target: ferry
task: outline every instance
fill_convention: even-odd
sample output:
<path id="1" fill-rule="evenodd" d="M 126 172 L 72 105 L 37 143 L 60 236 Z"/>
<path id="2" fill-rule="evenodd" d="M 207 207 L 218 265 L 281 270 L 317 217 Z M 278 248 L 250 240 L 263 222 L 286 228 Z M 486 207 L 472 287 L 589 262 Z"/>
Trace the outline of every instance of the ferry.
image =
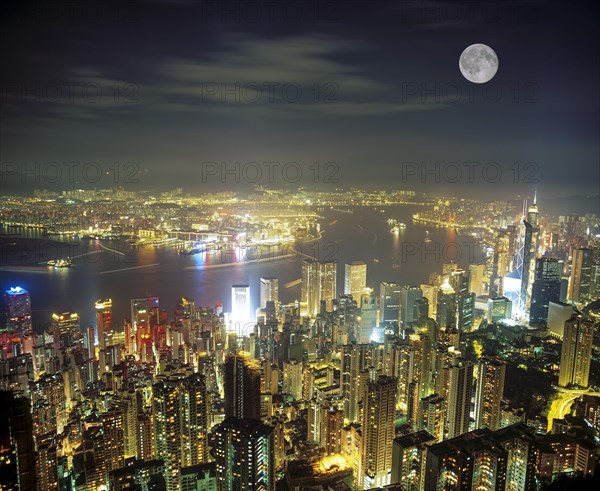
<path id="1" fill-rule="evenodd" d="M 52 266 L 56 268 L 65 268 L 70 267 L 72 263 L 70 259 L 71 258 L 60 258 L 62 259 L 54 260 L 49 260 L 46 265 Z"/>

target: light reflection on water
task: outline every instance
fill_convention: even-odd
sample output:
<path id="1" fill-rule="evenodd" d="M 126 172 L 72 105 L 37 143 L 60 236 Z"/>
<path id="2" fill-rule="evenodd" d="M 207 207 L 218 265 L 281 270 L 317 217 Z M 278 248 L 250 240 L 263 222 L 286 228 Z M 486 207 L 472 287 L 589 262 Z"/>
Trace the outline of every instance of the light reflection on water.
<path id="1" fill-rule="evenodd" d="M 326 211 L 321 222 L 323 237 L 317 241 L 250 251 L 239 248 L 181 256 L 174 246 L 144 246 L 133 249 L 125 243 L 111 241 L 83 240 L 68 251 L 74 256 L 86 254 L 73 260 L 73 267 L 60 270 L 39 266 L 27 259 L 10 265 L 44 267 L 44 274 L 35 274 L 8 268 L 0 276 L 0 288 L 19 285 L 30 291 L 34 313 L 34 325 L 42 325 L 53 310 L 73 310 L 80 313 L 83 326 L 95 322 L 94 303 L 98 298 L 112 297 L 115 320 L 119 320 L 128 315 L 130 298 L 151 295 L 160 296 L 161 306 L 171 314 L 180 296 L 196 299 L 197 305 L 214 305 L 221 302 L 228 311 L 231 296 L 230 289 L 232 284 L 250 284 L 253 310 L 258 305 L 259 281 L 260 276 L 274 276 L 280 279 L 280 297 L 283 302 L 291 302 L 300 296 L 300 284 L 287 289 L 283 285 L 300 278 L 302 260 L 311 257 L 323 260 L 338 260 L 338 292 L 343 292 L 345 262 L 364 260 L 367 264 L 367 282 L 377 293 L 381 281 L 394 281 L 404 284 L 427 283 L 430 272 L 441 271 L 446 257 L 421 253 L 454 242 L 460 247 L 461 242 L 473 240 L 449 230 L 410 222 L 416 207 L 405 206 L 387 209 L 384 214 L 371 209 L 357 209 L 354 214 Z M 387 218 L 394 218 L 407 224 L 396 234 L 391 233 Z M 41 238 L 41 231 L 25 230 L 24 235 L 31 238 Z M 462 254 L 458 261 L 461 266 L 467 266 L 469 254 Z M 418 251 L 407 256 L 407 247 L 412 244 Z"/>

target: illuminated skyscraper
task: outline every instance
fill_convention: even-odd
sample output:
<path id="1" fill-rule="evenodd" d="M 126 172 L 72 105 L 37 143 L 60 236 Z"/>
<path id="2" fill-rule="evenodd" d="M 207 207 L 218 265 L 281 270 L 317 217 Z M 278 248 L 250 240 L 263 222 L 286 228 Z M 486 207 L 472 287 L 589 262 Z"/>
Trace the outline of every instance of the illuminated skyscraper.
<path id="1" fill-rule="evenodd" d="M 329 313 L 333 310 L 333 302 L 337 297 L 337 265 L 335 261 L 328 261 L 319 263 L 320 289 L 320 296 L 319 301 L 326 301 L 326 308 Z"/>
<path id="2" fill-rule="evenodd" d="M 461 358 L 457 358 L 449 369 L 448 391 L 447 422 L 448 438 L 453 438 L 462 434 L 469 430 L 469 423 L 472 391 L 473 375 L 473 364 Z"/>
<path id="3" fill-rule="evenodd" d="M 532 276 L 537 249 L 538 233 L 538 208 L 534 197 L 534 203 L 528 209 L 526 219 L 523 220 L 522 253 L 521 279 L 520 300 L 521 303 L 520 308 L 524 311 L 529 302 L 530 287 L 532 280 Z"/>
<path id="4" fill-rule="evenodd" d="M 422 290 L 419 287 L 404 285 L 400 292 L 400 332 L 404 335 L 408 329 L 412 329 L 416 324 L 419 319 L 417 301 L 422 298 L 423 294 Z"/>
<path id="5" fill-rule="evenodd" d="M 270 301 L 274 302 L 275 306 L 277 307 L 279 303 L 278 284 L 279 283 L 277 278 L 269 277 L 260 277 L 260 308 L 262 309 L 266 308 L 266 303 Z"/>
<path id="6" fill-rule="evenodd" d="M 500 428 L 501 418 L 501 402 L 503 397 L 506 366 L 505 362 L 498 358 L 486 357 L 482 357 L 478 363 L 478 370 L 477 387 L 475 403 L 475 428 L 481 428 L 485 427 L 495 431 Z"/>
<path id="7" fill-rule="evenodd" d="M 568 297 L 571 302 L 576 303 L 584 302 L 590 300 L 590 291 L 592 276 L 593 254 L 591 249 L 587 248 L 580 248 L 574 250 L 572 258 L 571 271 L 571 275 L 569 281 L 569 292 Z"/>
<path id="8" fill-rule="evenodd" d="M 360 318 L 359 331 L 357 337 L 359 343 L 369 343 L 372 339 L 377 323 L 377 299 L 371 289 L 365 289 L 361 297 L 360 305 Z"/>
<path id="9" fill-rule="evenodd" d="M 240 419 L 229 417 L 214 430 L 215 440 L 215 450 L 217 485 L 218 491 L 275 491 L 275 487 L 274 434 L 273 427 L 251 419 Z"/>
<path id="10" fill-rule="evenodd" d="M 491 323 L 503 320 L 510 319 L 512 314 L 512 302 L 508 298 L 504 297 L 492 297 L 494 298 L 489 298 L 487 304 L 488 308 L 487 315 L 487 319 L 488 323 Z"/>
<path id="11" fill-rule="evenodd" d="M 419 491 L 423 489 L 426 450 L 427 446 L 436 442 L 432 435 L 425 431 L 418 431 L 395 438 L 393 443 L 391 484 L 400 484 L 402 491 Z"/>
<path id="12" fill-rule="evenodd" d="M 440 396 L 436 394 L 433 394 L 421 399 L 421 405 L 419 413 L 419 420 L 418 429 L 427 431 L 433 437 L 435 442 L 441 442 L 444 437 L 444 427 L 446 416 L 446 401 Z"/>
<path id="13" fill-rule="evenodd" d="M 329 410 L 325 409 L 322 413 L 321 418 L 322 422 L 321 427 L 321 445 L 327 454 L 341 452 L 341 437 L 343 425 L 343 411 L 335 408 L 330 408 Z"/>
<path id="14" fill-rule="evenodd" d="M 550 301 L 548 308 L 548 316 L 547 327 L 549 334 L 562 340 L 563 339 L 565 323 L 572 315 L 574 311 L 573 305 L 564 303 L 559 301 Z"/>
<path id="15" fill-rule="evenodd" d="M 96 315 L 96 324 L 100 349 L 106 349 L 106 339 L 112 337 L 113 328 L 112 319 L 112 299 L 105 299 L 103 300 L 99 300 L 95 303 Z"/>
<path id="16" fill-rule="evenodd" d="M 535 474 L 536 455 L 534 430 L 522 424 L 516 424 L 493 432 L 487 428 L 479 429 L 428 447 L 426 452 L 425 475 L 423 490 L 467 490 L 490 491 L 504 490 L 519 491 L 533 491 L 537 489 Z"/>
<path id="17" fill-rule="evenodd" d="M 344 294 L 348 295 L 352 295 L 354 299 L 359 300 L 363 290 L 366 286 L 367 266 L 364 261 L 355 261 L 345 264 L 344 291 Z"/>
<path id="18" fill-rule="evenodd" d="M 29 334 L 32 330 L 31 307 L 31 302 L 29 293 L 23 288 L 18 286 L 7 289 L 4 293 L 4 302 L 7 319 L 6 329 L 0 325 L 0 332 L 6 330 L 9 332 L 20 334 Z"/>
<path id="19" fill-rule="evenodd" d="M 52 325 L 51 329 L 53 334 L 56 346 L 64 347 L 72 345 L 73 340 L 80 334 L 80 319 L 78 314 L 74 312 L 65 312 L 61 313 L 52 313 Z"/>
<path id="20" fill-rule="evenodd" d="M 587 388 L 589 384 L 589 374 L 590 368 L 594 329 L 594 323 L 592 319 L 577 311 L 565 322 L 560 365 L 559 380 L 558 384 L 563 387 L 571 385 Z"/>
<path id="21" fill-rule="evenodd" d="M 283 363 L 283 393 L 290 394 L 298 401 L 302 399 L 303 377 L 303 367 L 301 362 L 296 360 L 291 361 L 287 361 Z"/>
<path id="22" fill-rule="evenodd" d="M 381 323 L 388 324 L 399 323 L 400 293 L 401 288 L 396 282 L 382 282 L 380 285 L 380 315 Z"/>
<path id="23" fill-rule="evenodd" d="M 156 320 L 152 318 L 157 315 L 159 306 L 159 297 L 145 297 L 143 298 L 130 299 L 131 311 L 131 320 L 134 334 L 138 327 L 148 327 L 156 322 Z"/>
<path id="24" fill-rule="evenodd" d="M 477 296 L 483 295 L 484 291 L 484 276 L 485 264 L 470 264 L 469 267 L 469 292 L 473 293 Z"/>
<path id="25" fill-rule="evenodd" d="M 393 441 L 395 436 L 395 406 L 397 386 L 397 380 L 391 377 L 379 376 L 376 381 L 368 381 L 364 388 L 363 407 L 361 453 L 361 471 L 357 477 L 358 489 L 368 489 L 388 485 L 391 479 Z"/>
<path id="26" fill-rule="evenodd" d="M 562 263 L 555 259 L 547 257 L 536 258 L 534 280 L 532 287 L 530 310 L 530 325 L 538 327 L 545 327 L 547 324 L 549 302 L 554 302 L 559 301 L 560 294 Z"/>
<path id="27" fill-rule="evenodd" d="M 367 369 L 371 367 L 373 363 L 374 347 L 370 344 L 350 344 L 342 346 L 340 383 L 342 394 L 344 401 L 344 416 L 351 422 L 359 422 L 359 404 L 362 399 L 362 390 L 361 385 L 364 385 L 365 381 L 368 377 Z"/>
<path id="28" fill-rule="evenodd" d="M 124 416 L 122 412 L 119 408 L 114 408 L 101 415 L 104 454 L 103 459 L 104 465 L 107 472 L 121 468 L 124 464 L 125 453 L 124 446 Z"/>
<path id="29" fill-rule="evenodd" d="M 437 297 L 436 320 L 439 327 L 446 327 L 457 328 L 457 304 L 455 291 L 446 279 L 440 287 Z"/>
<path id="30" fill-rule="evenodd" d="M 168 375 L 153 385 L 154 454 L 155 458 L 165 460 L 167 490 L 172 491 L 179 489 L 179 473 L 181 468 L 207 461 L 208 455 L 207 439 L 209 407 L 204 376 L 198 374 L 174 373 Z"/>
<path id="31" fill-rule="evenodd" d="M 225 413 L 226 417 L 232 416 L 240 419 L 244 418 L 251 419 L 260 419 L 261 368 L 259 362 L 249 357 L 248 353 L 240 353 L 228 355 L 225 362 L 225 378 L 224 382 L 225 400 Z"/>
<path id="32" fill-rule="evenodd" d="M 231 329 L 241 335 L 248 335 L 247 329 L 252 317 L 251 313 L 250 296 L 250 289 L 249 285 L 232 285 L 232 298 L 231 321 Z"/>
<path id="33" fill-rule="evenodd" d="M 454 291 L 456 306 L 456 327 L 462 332 L 470 332 L 473 327 L 473 323 L 475 299 L 475 294 L 469 291 L 469 273 L 461 269 L 456 268 L 450 275 L 449 282 Z"/>
<path id="34" fill-rule="evenodd" d="M 336 286 L 337 276 L 336 275 L 337 265 L 335 261 L 321 262 L 313 260 L 305 260 L 302 264 L 301 315 L 316 317 L 320 310 L 321 301 L 325 301 L 327 311 L 332 311 L 333 301 L 337 297 L 336 290 Z"/>

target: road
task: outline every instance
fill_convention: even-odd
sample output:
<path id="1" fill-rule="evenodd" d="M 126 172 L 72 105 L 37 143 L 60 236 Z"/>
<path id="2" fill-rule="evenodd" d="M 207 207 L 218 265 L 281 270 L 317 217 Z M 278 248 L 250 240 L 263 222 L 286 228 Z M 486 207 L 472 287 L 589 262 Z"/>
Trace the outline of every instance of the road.
<path id="1" fill-rule="evenodd" d="M 573 402 L 582 395 L 600 396 L 600 392 L 591 392 L 587 390 L 572 390 L 559 387 L 555 388 L 559 391 L 556 398 L 552 403 L 547 418 L 547 432 L 551 431 L 554 419 L 562 419 L 565 415 L 569 413 Z"/>

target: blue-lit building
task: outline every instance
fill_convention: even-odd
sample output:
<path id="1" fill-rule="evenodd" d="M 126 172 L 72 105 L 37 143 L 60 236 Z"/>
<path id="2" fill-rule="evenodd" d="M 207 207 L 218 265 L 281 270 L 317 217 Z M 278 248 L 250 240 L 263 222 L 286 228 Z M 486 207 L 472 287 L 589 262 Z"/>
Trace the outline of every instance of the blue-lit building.
<path id="1" fill-rule="evenodd" d="M 30 295 L 28 291 L 18 286 L 8 288 L 4 293 L 4 303 L 6 315 L 6 326 L 1 326 L 5 331 L 20 334 L 29 334 L 32 330 L 31 307 Z"/>

